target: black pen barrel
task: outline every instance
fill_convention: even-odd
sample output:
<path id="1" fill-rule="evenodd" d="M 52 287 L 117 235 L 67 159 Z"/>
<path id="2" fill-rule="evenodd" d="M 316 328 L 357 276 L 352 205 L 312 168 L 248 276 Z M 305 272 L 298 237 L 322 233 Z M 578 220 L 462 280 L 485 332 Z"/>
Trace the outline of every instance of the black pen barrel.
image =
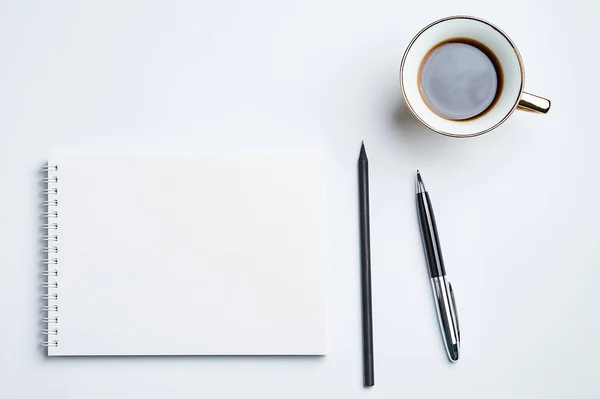
<path id="1" fill-rule="evenodd" d="M 419 220 L 424 248 L 427 262 L 431 278 L 445 276 L 446 274 L 435 218 L 429 195 L 426 191 L 417 194 L 417 201 Z"/>

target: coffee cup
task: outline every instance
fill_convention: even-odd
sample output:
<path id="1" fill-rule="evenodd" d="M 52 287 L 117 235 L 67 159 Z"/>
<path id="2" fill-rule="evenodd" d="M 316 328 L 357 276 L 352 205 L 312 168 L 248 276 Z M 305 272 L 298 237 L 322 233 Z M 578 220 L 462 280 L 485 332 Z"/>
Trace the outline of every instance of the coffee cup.
<path id="1" fill-rule="evenodd" d="M 424 28 L 413 38 L 403 56 L 400 69 L 400 84 L 403 96 L 409 109 L 419 121 L 435 132 L 452 137 L 474 137 L 491 131 L 508 119 L 516 108 L 542 114 L 548 113 L 551 104 L 549 100 L 524 91 L 524 68 L 520 54 L 513 42 L 502 30 L 487 21 L 471 16 L 452 16 L 435 21 Z"/>

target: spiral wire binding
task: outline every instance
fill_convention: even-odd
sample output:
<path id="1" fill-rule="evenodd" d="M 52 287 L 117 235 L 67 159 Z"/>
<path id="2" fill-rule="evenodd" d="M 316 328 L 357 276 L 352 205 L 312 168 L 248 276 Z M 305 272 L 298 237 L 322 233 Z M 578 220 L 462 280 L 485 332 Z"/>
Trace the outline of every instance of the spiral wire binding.
<path id="1" fill-rule="evenodd" d="M 44 347 L 58 347 L 59 342 L 58 337 L 59 332 L 58 327 L 58 313 L 59 309 L 58 304 L 58 255 L 59 250 L 58 245 L 58 201 L 57 197 L 59 192 L 58 187 L 59 179 L 57 174 L 58 170 L 58 165 L 45 165 L 42 169 L 44 176 L 41 180 L 43 187 L 42 192 L 45 198 L 42 202 L 42 206 L 44 210 L 41 215 L 43 220 L 42 253 L 45 255 L 41 262 L 43 269 L 41 274 L 44 280 L 41 286 L 43 292 L 40 297 L 46 302 L 42 308 L 44 315 L 40 320 L 44 325 L 41 334 L 47 338 L 40 343 Z"/>

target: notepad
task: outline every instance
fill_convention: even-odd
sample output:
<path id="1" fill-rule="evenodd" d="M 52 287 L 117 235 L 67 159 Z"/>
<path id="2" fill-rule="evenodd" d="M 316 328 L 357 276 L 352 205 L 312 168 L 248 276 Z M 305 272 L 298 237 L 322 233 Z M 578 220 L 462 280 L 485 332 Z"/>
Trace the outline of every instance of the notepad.
<path id="1" fill-rule="evenodd" d="M 45 172 L 44 222 L 45 282 L 44 344 L 49 356 L 108 355 L 323 355 L 327 353 L 328 295 L 328 273 L 324 254 L 325 196 L 322 162 L 316 156 L 294 154 L 237 155 L 58 157 L 49 159 Z"/>

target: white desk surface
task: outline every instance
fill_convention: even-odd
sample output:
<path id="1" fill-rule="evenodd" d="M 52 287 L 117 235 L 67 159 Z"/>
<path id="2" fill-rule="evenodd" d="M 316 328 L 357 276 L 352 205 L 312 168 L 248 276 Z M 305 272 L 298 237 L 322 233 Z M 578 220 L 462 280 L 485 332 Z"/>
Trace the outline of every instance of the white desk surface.
<path id="1" fill-rule="evenodd" d="M 599 398 L 598 378 L 600 281 L 600 137 L 598 124 L 600 83 L 594 46 L 599 34 L 600 3 L 592 0 L 554 1 L 513 0 L 349 1 L 333 0 L 281 1 L 117 1 L 89 2 L 22 0 L 0 4 L 0 304 L 0 397 L 5 398 L 278 398 L 344 397 L 401 398 L 430 397 L 461 398 Z M 81 358 L 47 359 L 39 348 L 38 205 L 37 167 L 53 152 L 186 152 L 316 147 L 329 154 L 329 248 L 332 300 L 332 350 L 326 358 Z M 553 108 L 547 116 L 518 113 L 496 131 L 475 139 L 448 139 L 420 127 L 403 106 L 397 76 L 403 50 L 419 28 L 441 16 L 472 13 L 501 26 L 517 44 L 526 64 L 527 90 L 553 99 Z M 462 326 L 462 351 L 459 363 L 450 365 L 443 351 L 418 232 L 414 202 L 414 170 L 420 168 L 434 201 L 447 268 L 456 292 Z M 365 140 L 370 159 L 376 375 L 376 387 L 362 389 L 356 162 L 361 138 Z"/>

